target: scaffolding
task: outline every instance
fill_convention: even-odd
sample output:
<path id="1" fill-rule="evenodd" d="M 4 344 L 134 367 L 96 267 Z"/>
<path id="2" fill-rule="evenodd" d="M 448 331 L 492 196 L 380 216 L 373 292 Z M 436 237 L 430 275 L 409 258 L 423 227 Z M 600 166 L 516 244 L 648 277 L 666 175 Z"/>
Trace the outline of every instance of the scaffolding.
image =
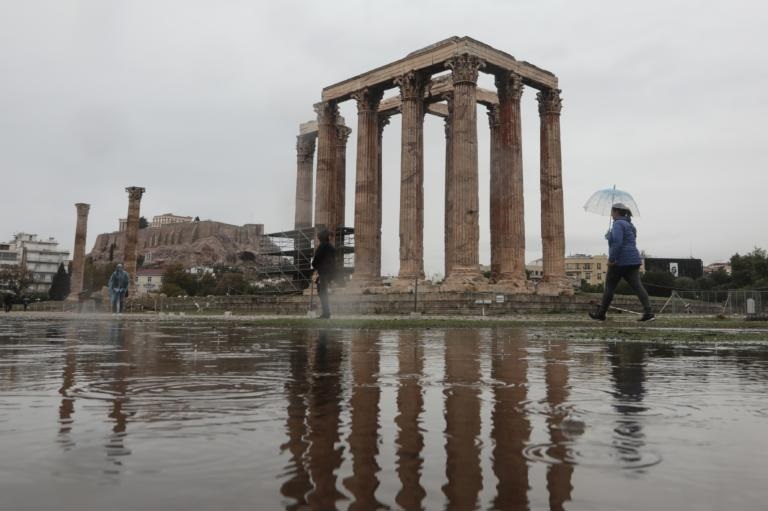
<path id="1" fill-rule="evenodd" d="M 261 283 L 269 283 L 255 289 L 272 293 L 279 292 L 288 294 L 301 293 L 310 286 L 312 274 L 311 260 L 315 250 L 317 228 L 308 227 L 293 230 L 264 234 L 260 254 L 264 262 L 257 273 Z M 334 236 L 338 264 L 337 283 L 346 282 L 354 269 L 354 229 L 349 227 L 340 227 L 335 230 Z"/>

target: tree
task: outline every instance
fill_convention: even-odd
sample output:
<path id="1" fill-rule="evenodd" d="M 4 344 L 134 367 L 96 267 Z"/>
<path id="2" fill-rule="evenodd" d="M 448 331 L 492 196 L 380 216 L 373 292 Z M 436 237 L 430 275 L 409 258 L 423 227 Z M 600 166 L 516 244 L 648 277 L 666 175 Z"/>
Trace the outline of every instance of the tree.
<path id="1" fill-rule="evenodd" d="M 768 255 L 765 250 L 756 247 L 753 251 L 743 256 L 738 254 L 733 255 L 730 260 L 732 271 L 731 277 L 733 287 L 742 288 L 755 286 L 760 280 L 768 280 Z"/>
<path id="2" fill-rule="evenodd" d="M 242 273 L 229 272 L 231 273 L 226 273 L 220 274 L 215 291 L 215 295 L 240 295 L 247 294 L 250 289 L 249 285 L 246 281 Z"/>
<path id="3" fill-rule="evenodd" d="M 18 296 L 22 295 L 33 281 L 33 276 L 31 272 L 19 266 L 0 268 L 0 284 L 3 287 L 12 291 Z"/>
<path id="4" fill-rule="evenodd" d="M 57 273 L 53 277 L 51 286 L 48 293 L 49 299 L 59 301 L 66 299 L 70 292 L 71 280 L 70 282 L 71 276 L 66 271 L 63 263 L 60 263 Z"/>
<path id="5" fill-rule="evenodd" d="M 166 268 L 163 274 L 163 283 L 161 288 L 161 292 L 169 296 L 178 296 L 184 294 L 191 296 L 195 296 L 198 288 L 198 282 L 194 275 L 187 273 L 182 264 L 174 264 Z"/>
<path id="6" fill-rule="evenodd" d="M 139 226 L 138 224 L 139 229 L 144 229 L 148 227 L 149 226 L 149 222 L 147 220 L 144 216 L 140 216 L 139 221 Z"/>

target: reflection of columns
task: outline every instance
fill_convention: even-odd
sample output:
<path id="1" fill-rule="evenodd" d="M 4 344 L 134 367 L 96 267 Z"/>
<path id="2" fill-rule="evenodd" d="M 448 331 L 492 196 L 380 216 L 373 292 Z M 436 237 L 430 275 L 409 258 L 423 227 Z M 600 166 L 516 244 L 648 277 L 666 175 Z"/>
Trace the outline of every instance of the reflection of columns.
<path id="1" fill-rule="evenodd" d="M 549 494 L 550 510 L 564 510 L 564 503 L 571 500 L 571 481 L 574 468 L 571 464 L 562 462 L 566 458 L 568 438 L 561 425 L 566 413 L 558 407 L 568 400 L 568 385 L 569 375 L 567 363 L 569 356 L 567 352 L 567 345 L 563 342 L 553 342 L 546 353 L 545 379 L 547 391 L 547 399 L 550 409 L 550 414 L 547 418 L 547 422 L 551 445 L 548 454 L 562 463 L 550 464 L 547 468 L 547 487 Z"/>
<path id="2" fill-rule="evenodd" d="M 61 398 L 61 403 L 59 409 L 59 442 L 62 448 L 66 450 L 74 446 L 75 442 L 71 439 L 70 435 L 74 421 L 72 417 L 75 413 L 74 404 L 74 399 L 68 393 L 75 383 L 75 377 L 77 366 L 77 337 L 76 332 L 69 332 L 64 345 L 65 351 L 65 361 L 62 376 L 62 385 L 59 391 Z"/>
<path id="3" fill-rule="evenodd" d="M 124 269 L 129 275 L 131 282 L 134 282 L 136 277 L 137 255 L 137 245 L 139 225 L 140 207 L 140 202 L 146 188 L 138 187 L 129 187 L 125 189 L 129 195 L 129 199 L 125 239 L 124 262 Z"/>
<path id="4" fill-rule="evenodd" d="M 72 265 L 72 270 L 70 278 L 70 294 L 68 299 L 73 300 L 79 300 L 79 295 L 83 289 L 83 284 L 85 257 L 85 249 L 87 230 L 87 222 L 90 205 L 82 203 L 75 204 L 77 211 L 77 218 Z"/>
<path id="5" fill-rule="evenodd" d="M 445 64 L 452 69 L 453 91 L 452 142 L 452 213 L 451 253 L 452 261 L 449 279 L 453 277 L 474 278 L 480 276 L 479 270 L 478 171 L 476 102 L 476 84 L 479 69 L 484 66 L 483 62 L 475 56 L 465 54 L 454 57 Z"/>
<path id="6" fill-rule="evenodd" d="M 335 447 L 340 439 L 339 431 L 341 406 L 340 402 L 342 393 L 341 382 L 342 370 L 341 363 L 343 355 L 341 345 L 337 340 L 329 339 L 326 331 L 320 330 L 319 337 L 314 346 L 314 356 L 312 362 L 312 383 L 308 393 L 308 423 L 310 444 L 308 448 L 307 465 L 314 487 L 306 496 L 310 509 L 336 509 L 335 502 L 345 497 L 337 488 L 335 472 L 343 463 L 343 448 Z"/>
<path id="7" fill-rule="evenodd" d="M 507 72 L 496 76 L 499 101 L 498 109 L 499 119 L 497 166 L 492 168 L 490 195 L 491 209 L 491 265 L 494 281 L 513 287 L 524 287 L 526 278 L 525 269 L 525 235 L 521 120 L 520 100 L 523 86 L 521 77 Z"/>
<path id="8" fill-rule="evenodd" d="M 377 343 L 378 333 L 367 331 L 361 331 L 352 338 L 350 359 L 353 386 L 349 402 L 350 410 L 350 430 L 348 441 L 352 463 L 352 475 L 344 480 L 344 485 L 352 494 L 354 500 L 349 506 L 349 510 L 366 510 L 379 509 L 385 506 L 376 500 L 375 493 L 380 483 L 377 476 L 380 469 L 376 459 L 379 452 L 378 446 L 379 424 L 379 408 L 380 390 L 377 379 L 379 371 L 379 353 Z"/>
<path id="9" fill-rule="evenodd" d="M 452 127 L 453 97 L 451 93 L 447 93 L 445 97 L 447 104 L 448 115 L 444 120 L 444 126 L 446 142 L 445 169 L 445 201 L 444 224 L 444 274 L 446 278 L 451 273 L 452 261 L 452 238 L 453 193 L 452 188 L 453 179 L 452 156 Z"/>
<path id="10" fill-rule="evenodd" d="M 357 100 L 358 110 L 358 129 L 356 177 L 355 218 L 354 224 L 355 234 L 355 266 L 353 278 L 363 285 L 377 282 L 376 266 L 380 251 L 378 219 L 381 206 L 379 198 L 378 151 L 379 141 L 378 108 L 382 95 L 382 91 L 365 88 L 353 94 L 353 98 Z"/>
<path id="11" fill-rule="evenodd" d="M 297 171 L 296 194 L 295 219 L 295 228 L 311 227 L 312 223 L 312 206 L 313 202 L 312 198 L 313 180 L 313 160 L 315 149 L 315 145 L 316 133 L 308 135 L 299 135 L 297 138 Z"/>
<path id="12" fill-rule="evenodd" d="M 420 428 L 420 420 L 424 405 L 421 380 L 424 368 L 424 355 L 422 342 L 419 333 L 402 329 L 399 334 L 399 348 L 398 357 L 399 363 L 397 404 L 398 414 L 395 419 L 398 430 L 396 441 L 397 449 L 397 473 L 402 486 L 395 498 L 396 503 L 403 509 L 422 509 L 422 501 L 427 494 L 419 481 L 423 465 L 424 438 Z"/>
<path id="13" fill-rule="evenodd" d="M 532 429 L 524 408 L 524 403 L 527 397 L 527 352 L 525 334 L 510 336 L 493 331 L 491 376 L 493 380 L 502 384 L 494 387 L 494 406 L 492 414 L 492 424 L 491 437 L 494 441 L 493 458 L 493 470 L 498 480 L 497 493 L 493 505 L 493 509 L 504 509 L 525 510 L 529 509 L 527 494 L 529 488 L 528 469 L 527 461 L 523 454 L 523 450 L 528 443 Z"/>
<path id="14" fill-rule="evenodd" d="M 336 104 L 331 102 L 322 102 L 315 105 L 315 110 L 318 116 L 317 166 L 315 188 L 315 213 L 314 224 L 318 227 L 322 226 L 332 231 L 333 227 L 331 216 L 334 202 L 337 198 L 335 194 L 337 176 L 335 171 L 336 159 L 335 155 L 337 142 L 336 129 L 338 114 L 338 108 Z M 334 243 L 335 239 L 331 231 L 331 242 Z"/>
<path id="15" fill-rule="evenodd" d="M 313 488 L 304 462 L 304 458 L 309 444 L 308 432 L 306 419 L 307 407 L 306 399 L 309 386 L 308 363 L 308 356 L 307 349 L 302 345 L 297 345 L 289 352 L 290 372 L 290 378 L 286 385 L 287 416 L 286 427 L 288 441 L 281 446 L 281 450 L 288 449 L 290 453 L 290 478 L 282 484 L 280 489 L 283 496 L 294 499 L 294 503 L 285 507 L 289 510 L 305 509 L 307 505 L 306 495 Z"/>
<path id="16" fill-rule="evenodd" d="M 446 470 L 447 482 L 442 489 L 448 500 L 446 508 L 463 510 L 476 508 L 478 495 L 482 487 L 482 474 L 480 464 L 480 452 L 478 439 L 481 432 L 480 401 L 479 390 L 477 384 L 480 378 L 480 364 L 478 355 L 480 346 L 479 332 L 474 330 L 448 330 L 445 335 L 445 405 Z"/>
<path id="17" fill-rule="evenodd" d="M 543 252 L 543 277 L 538 290 L 543 294 L 572 294 L 572 288 L 565 274 L 565 251 L 561 153 L 560 124 L 561 99 L 559 89 L 547 89 L 538 93 L 540 120 L 540 163 L 541 225 Z"/>
<path id="18" fill-rule="evenodd" d="M 345 209 L 346 195 L 345 191 L 346 183 L 346 152 L 347 142 L 352 130 L 348 126 L 338 125 L 336 128 L 336 148 L 335 153 L 336 161 L 335 168 L 336 178 L 334 188 L 334 192 L 335 198 L 332 205 L 331 212 L 332 210 L 331 224 L 334 229 L 345 226 Z M 341 240 L 336 240 L 338 246 L 341 244 Z"/>
<path id="19" fill-rule="evenodd" d="M 424 278 L 423 260 L 424 188 L 423 132 L 424 108 L 424 75 L 418 72 L 411 71 L 395 80 L 400 87 L 402 123 L 400 192 L 400 261 L 399 278 L 410 280 Z"/>
<path id="20" fill-rule="evenodd" d="M 377 162 L 377 181 L 378 185 L 377 197 L 378 202 L 377 219 L 375 260 L 374 271 L 374 276 L 381 277 L 381 240 L 383 192 L 383 169 L 382 165 L 383 161 L 382 157 L 383 135 L 384 128 L 390 123 L 390 115 L 379 115 L 378 120 L 378 139 Z"/>

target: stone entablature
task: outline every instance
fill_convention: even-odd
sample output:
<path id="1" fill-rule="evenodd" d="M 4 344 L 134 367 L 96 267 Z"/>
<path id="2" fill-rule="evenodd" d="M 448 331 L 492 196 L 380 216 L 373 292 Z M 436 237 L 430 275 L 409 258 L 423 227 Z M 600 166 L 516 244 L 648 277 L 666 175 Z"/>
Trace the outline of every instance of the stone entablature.
<path id="1" fill-rule="evenodd" d="M 172 213 L 165 213 L 167 214 L 157 215 L 153 216 L 152 220 L 149 224 L 149 227 L 153 227 L 155 228 L 167 225 L 178 223 L 187 223 L 193 221 L 193 217 L 189 216 L 183 216 L 175 215 Z"/>
<path id="2" fill-rule="evenodd" d="M 402 114 L 400 217 L 400 289 L 409 292 L 414 280 L 423 279 L 423 118 L 427 112 L 446 119 L 445 280 L 440 289 L 450 291 L 489 289 L 514 293 L 534 293 L 533 281 L 526 279 L 524 256 L 525 252 L 521 117 L 520 97 L 525 87 L 537 89 L 539 102 L 543 275 L 534 292 L 550 295 L 569 294 L 573 292 L 565 272 L 565 252 L 560 127 L 561 98 L 556 75 L 468 37 L 453 37 L 412 53 L 406 57 L 323 89 L 321 102 L 314 106 L 319 120 L 301 125 L 298 148 L 296 227 L 312 225 L 333 229 L 343 226 L 344 196 L 340 189 L 345 181 L 346 165 L 333 151 L 346 148 L 337 131 L 339 102 L 355 99 L 358 109 L 355 214 L 355 270 L 352 276 L 353 290 L 372 290 L 381 284 L 381 136 L 391 114 Z M 476 103 L 487 106 L 491 133 L 491 279 L 485 281 L 479 270 L 479 230 L 477 128 Z M 480 71 L 494 76 L 497 92 L 477 88 L 477 82 Z M 316 144 L 318 157 L 315 182 L 314 215 L 312 219 L 312 153 Z M 385 89 L 399 88 L 400 96 L 381 101 Z M 449 69 L 451 74 L 431 78 Z"/>

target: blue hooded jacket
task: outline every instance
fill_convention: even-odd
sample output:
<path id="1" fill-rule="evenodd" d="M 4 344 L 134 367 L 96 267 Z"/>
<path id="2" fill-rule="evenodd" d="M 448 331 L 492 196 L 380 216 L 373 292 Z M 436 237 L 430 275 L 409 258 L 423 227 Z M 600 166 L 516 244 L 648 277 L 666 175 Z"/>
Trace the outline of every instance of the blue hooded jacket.
<path id="1" fill-rule="evenodd" d="M 608 235 L 609 249 L 608 261 L 619 266 L 625 266 L 640 265 L 642 261 L 640 254 L 636 246 L 636 240 L 637 232 L 629 217 L 620 217 L 614 222 L 611 230 Z"/>

